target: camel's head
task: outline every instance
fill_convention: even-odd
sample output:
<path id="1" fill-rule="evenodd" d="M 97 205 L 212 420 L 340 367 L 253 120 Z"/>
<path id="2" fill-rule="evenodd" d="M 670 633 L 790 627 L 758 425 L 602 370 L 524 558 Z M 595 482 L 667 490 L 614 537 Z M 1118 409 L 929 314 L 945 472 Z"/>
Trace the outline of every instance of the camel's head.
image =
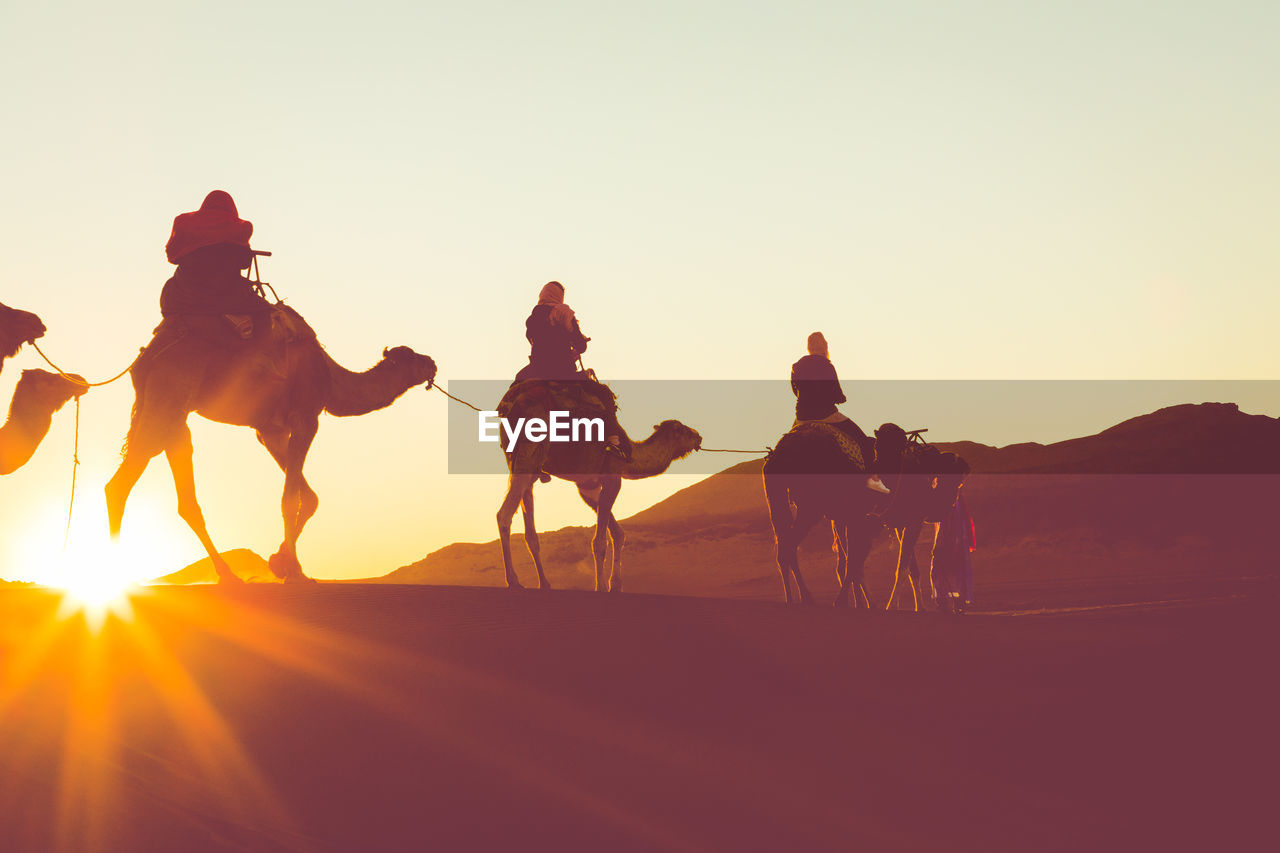
<path id="1" fill-rule="evenodd" d="M 928 501 L 925 519 L 932 522 L 941 521 L 956 503 L 960 489 L 971 471 L 969 464 L 960 456 L 951 452 L 942 452 L 937 454 L 936 461 L 931 467 L 935 475 Z"/>
<path id="2" fill-rule="evenodd" d="M 67 401 L 84 393 L 86 389 L 83 378 L 75 374 L 67 374 L 69 378 L 40 369 L 28 369 L 23 371 L 11 402 L 10 415 L 29 415 L 42 417 L 57 411 Z"/>
<path id="3" fill-rule="evenodd" d="M 875 430 L 875 455 L 878 468 L 882 471 L 896 471 L 900 469 L 903 455 L 906 451 L 909 442 L 906 432 L 896 424 L 886 423 L 879 428 Z"/>
<path id="4" fill-rule="evenodd" d="M 406 345 L 383 349 L 383 362 L 405 372 L 408 386 L 413 386 L 433 383 L 438 367 L 430 357 L 416 353 Z"/>
<path id="5" fill-rule="evenodd" d="M 16 354 L 23 344 L 29 343 L 42 336 L 47 329 L 38 316 L 32 313 L 8 307 L 0 304 L 0 359 L 8 358 Z"/>
<path id="6" fill-rule="evenodd" d="M 697 431 L 676 420 L 665 420 L 654 426 L 654 438 L 669 442 L 675 451 L 672 459 L 681 459 L 701 448 L 702 438 Z"/>

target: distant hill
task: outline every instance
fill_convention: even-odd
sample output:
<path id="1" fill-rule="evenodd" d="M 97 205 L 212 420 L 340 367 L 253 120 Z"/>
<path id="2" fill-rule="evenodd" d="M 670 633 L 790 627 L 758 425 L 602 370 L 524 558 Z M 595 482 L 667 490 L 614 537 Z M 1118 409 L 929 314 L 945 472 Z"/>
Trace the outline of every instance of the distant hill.
<path id="1" fill-rule="evenodd" d="M 241 580 L 259 582 L 280 582 L 270 569 L 266 560 L 251 550 L 247 549 L 234 549 L 220 554 Z M 177 584 L 216 583 L 218 579 L 211 559 L 204 558 L 177 571 L 154 580 L 153 583 Z"/>
<path id="2" fill-rule="evenodd" d="M 1209 403 L 1170 407 L 1129 420 L 1094 435 L 1046 445 L 1027 443 L 998 448 L 969 441 L 937 445 L 963 454 L 975 470 L 965 489 L 978 528 L 979 550 L 974 559 L 980 587 L 1016 599 L 1019 583 L 1059 579 L 1066 584 L 1087 584 L 1090 577 L 1113 578 L 1150 571 L 1155 560 L 1162 572 L 1208 577 L 1279 572 L 1272 543 L 1280 476 L 1280 419 L 1241 413 L 1234 404 Z M 771 599 L 780 595 L 771 532 L 760 482 L 761 459 L 740 462 L 621 522 L 628 536 L 623 560 L 625 588 L 629 591 Z M 454 543 L 377 580 L 390 583 L 503 585 L 501 554 L 496 540 L 484 544 Z M 591 525 L 541 533 L 543 559 L 553 586 L 589 588 L 595 579 L 590 550 Z M 818 531 L 807 538 L 801 564 L 814 593 L 834 590 L 828 535 Z M 887 532 L 880 536 L 868 562 L 867 578 L 875 596 L 883 599 L 890 581 L 893 544 Z M 530 559 L 518 533 L 513 536 L 517 572 L 528 585 L 535 581 Z M 928 545 L 923 543 L 918 557 L 927 567 Z"/>

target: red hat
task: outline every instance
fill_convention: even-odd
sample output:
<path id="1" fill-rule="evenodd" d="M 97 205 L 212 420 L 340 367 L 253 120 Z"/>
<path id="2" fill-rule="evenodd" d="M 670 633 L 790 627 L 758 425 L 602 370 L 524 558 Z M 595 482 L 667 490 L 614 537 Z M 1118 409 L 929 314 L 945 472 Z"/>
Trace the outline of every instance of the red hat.
<path id="1" fill-rule="evenodd" d="M 166 245 L 166 255 L 170 263 L 178 264 L 181 259 L 195 250 L 219 243 L 231 243 L 248 247 L 253 228 L 252 222 L 238 218 L 238 211 L 232 198 L 226 191 L 214 190 L 207 195 L 199 210 L 178 215 L 174 220 L 170 237 Z"/>

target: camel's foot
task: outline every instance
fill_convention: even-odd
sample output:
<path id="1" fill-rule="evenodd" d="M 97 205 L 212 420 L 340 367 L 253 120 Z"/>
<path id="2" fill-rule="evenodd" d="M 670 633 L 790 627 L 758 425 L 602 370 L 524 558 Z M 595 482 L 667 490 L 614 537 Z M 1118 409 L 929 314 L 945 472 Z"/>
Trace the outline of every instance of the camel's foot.
<path id="1" fill-rule="evenodd" d="M 622 593 L 622 583 L 620 580 L 616 581 L 611 580 L 608 586 L 608 593 Z"/>
<path id="2" fill-rule="evenodd" d="M 277 551 L 268 560 L 269 568 L 276 577 L 289 581 L 296 576 L 302 576 L 300 564 L 295 555 L 282 551 Z"/>
<path id="3" fill-rule="evenodd" d="M 509 589 L 516 590 L 523 590 L 525 588 L 515 576 L 507 576 L 507 585 Z"/>
<path id="4" fill-rule="evenodd" d="M 537 590 L 551 590 L 552 586 L 549 581 L 544 575 L 540 575 Z"/>
<path id="5" fill-rule="evenodd" d="M 842 589 L 837 595 L 832 605 L 837 608 L 847 608 L 850 606 L 849 595 L 847 591 Z"/>
<path id="6" fill-rule="evenodd" d="M 218 584 L 232 587 L 243 586 L 247 583 L 229 570 L 224 571 L 218 571 Z"/>
<path id="7" fill-rule="evenodd" d="M 313 584 L 317 583 L 316 579 L 306 575 L 299 571 L 283 578 L 286 584 Z"/>

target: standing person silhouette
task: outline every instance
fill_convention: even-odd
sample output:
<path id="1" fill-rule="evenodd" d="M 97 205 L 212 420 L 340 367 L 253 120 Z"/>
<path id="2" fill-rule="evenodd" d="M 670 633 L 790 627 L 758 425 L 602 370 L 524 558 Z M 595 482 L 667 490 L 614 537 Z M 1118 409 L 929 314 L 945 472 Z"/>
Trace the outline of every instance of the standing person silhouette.
<path id="1" fill-rule="evenodd" d="M 860 449 L 865 463 L 869 466 L 874 458 L 874 440 L 868 437 L 853 421 L 838 410 L 837 405 L 846 401 L 837 373 L 829 357 L 828 343 L 821 332 L 814 332 L 807 337 L 807 354 L 792 365 L 791 387 L 796 397 L 795 421 L 793 427 L 804 422 L 821 422 L 830 424 L 848 435 Z M 867 488 L 888 494 L 888 489 L 875 473 L 867 479 Z"/>
<path id="2" fill-rule="evenodd" d="M 207 195 L 199 209 L 176 216 L 165 248 L 167 260 L 178 267 L 161 292 L 161 311 L 163 316 L 201 314 L 226 315 L 241 338 L 252 337 L 256 325 L 261 328 L 270 304 L 254 290 L 250 280 L 240 274 L 251 265 L 253 254 L 248 243 L 253 231 L 252 223 L 240 218 L 234 200 L 226 191 L 214 190 Z"/>

